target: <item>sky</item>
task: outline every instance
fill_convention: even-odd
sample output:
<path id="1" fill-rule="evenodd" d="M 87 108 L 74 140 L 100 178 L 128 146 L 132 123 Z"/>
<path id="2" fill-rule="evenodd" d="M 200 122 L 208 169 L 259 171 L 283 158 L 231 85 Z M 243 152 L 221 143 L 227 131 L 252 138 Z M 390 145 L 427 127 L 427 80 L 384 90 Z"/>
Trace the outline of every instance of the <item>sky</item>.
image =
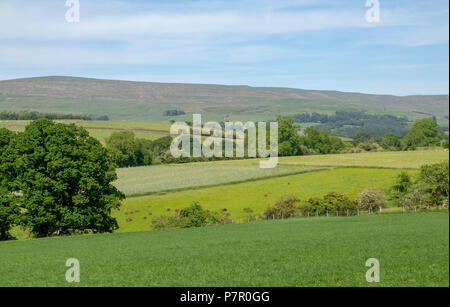
<path id="1" fill-rule="evenodd" d="M 68 22 L 66 0 L 0 0 L 0 80 L 42 76 L 72 76 L 139 81 L 264 86 L 401 95 L 432 94 L 449 94 L 449 1 L 443 0 L 209 0 L 79 0 L 79 22 Z M 375 12 L 374 2 L 379 2 L 379 23 L 366 18 L 367 11 Z"/>

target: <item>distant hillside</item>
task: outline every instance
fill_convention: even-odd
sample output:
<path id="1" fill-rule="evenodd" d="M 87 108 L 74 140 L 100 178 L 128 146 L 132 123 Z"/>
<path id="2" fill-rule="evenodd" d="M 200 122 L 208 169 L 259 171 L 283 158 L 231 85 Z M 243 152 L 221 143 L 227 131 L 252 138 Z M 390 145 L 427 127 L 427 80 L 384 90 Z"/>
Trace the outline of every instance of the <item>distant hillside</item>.
<path id="1" fill-rule="evenodd" d="M 223 120 L 224 118 L 236 120 L 268 120 L 280 115 L 290 115 L 306 112 L 332 113 L 338 110 L 361 110 L 376 113 L 381 113 L 407 116 L 413 119 L 430 114 L 442 119 L 449 114 L 449 95 L 400 97 L 387 95 L 373 95 L 332 91 L 304 90 L 299 89 L 239 86 L 137 82 L 107 80 L 67 77 L 42 77 L 0 81 L 0 110 L 16 111 L 29 110 L 45 112 L 78 113 L 97 116 L 107 115 L 114 120 L 167 121 L 171 119 L 189 119 L 194 111 L 202 113 L 207 120 Z M 187 114 L 174 117 L 163 116 L 166 110 L 180 110 Z"/>

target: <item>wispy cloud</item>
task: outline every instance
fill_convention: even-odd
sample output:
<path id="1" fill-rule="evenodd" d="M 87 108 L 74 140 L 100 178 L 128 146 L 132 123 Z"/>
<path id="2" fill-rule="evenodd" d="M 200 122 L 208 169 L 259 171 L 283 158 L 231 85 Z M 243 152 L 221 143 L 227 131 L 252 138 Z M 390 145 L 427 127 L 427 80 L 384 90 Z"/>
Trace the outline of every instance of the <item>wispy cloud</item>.
<path id="1" fill-rule="evenodd" d="M 47 73 L 58 74 L 80 73 L 84 75 L 106 75 L 118 78 L 144 79 L 148 75 L 154 81 L 180 80 L 181 76 L 188 77 L 184 82 L 206 82 L 213 80 L 228 83 L 246 83 L 256 85 L 273 85 L 318 88 L 334 88 L 328 77 L 340 78 L 342 69 L 355 78 L 368 80 L 372 65 L 388 67 L 409 64 L 397 59 L 424 61 L 425 67 L 434 67 L 432 61 L 443 62 L 442 56 L 436 57 L 436 48 L 448 54 L 448 2 L 441 0 L 430 1 L 424 0 L 381 0 L 381 23 L 371 25 L 365 21 L 365 0 L 178 0 L 167 1 L 121 0 L 81 0 L 81 21 L 78 25 L 65 22 L 65 0 L 0 0 L 0 66 L 2 70 L 0 78 Z M 428 59 L 417 52 L 418 47 L 429 48 L 435 57 Z M 389 61 L 385 54 L 396 54 L 396 60 Z M 311 76 L 317 86 L 301 76 Z M 297 70 L 294 74 L 286 73 L 285 69 Z M 437 73 L 441 79 L 447 69 Z M 380 59 L 375 63 L 368 63 L 375 58 Z"/>

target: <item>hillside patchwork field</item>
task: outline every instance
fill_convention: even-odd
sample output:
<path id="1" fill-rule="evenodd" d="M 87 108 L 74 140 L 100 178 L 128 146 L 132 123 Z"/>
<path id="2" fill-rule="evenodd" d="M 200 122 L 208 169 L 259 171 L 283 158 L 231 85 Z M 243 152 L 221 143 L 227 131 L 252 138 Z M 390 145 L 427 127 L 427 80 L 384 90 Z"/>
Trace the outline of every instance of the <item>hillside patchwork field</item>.
<path id="1" fill-rule="evenodd" d="M 414 176 L 421 165 L 449 161 L 448 153 L 443 150 L 425 150 L 427 151 L 395 152 L 309 156 L 279 158 L 280 162 L 277 168 L 272 170 L 259 169 L 258 160 L 247 160 L 198 163 L 182 165 L 166 165 L 124 169 L 119 169 L 119 179 L 116 184 L 119 189 L 129 195 L 119 210 L 114 213 L 119 222 L 120 227 L 119 231 L 142 231 L 151 229 L 151 218 L 164 214 L 171 214 L 174 210 L 183 208 L 196 201 L 205 208 L 216 211 L 226 209 L 235 221 L 244 221 L 250 217 L 259 215 L 270 205 L 284 196 L 294 195 L 303 200 L 324 195 L 330 192 L 339 192 L 354 197 L 366 187 L 376 187 L 386 192 L 401 172 L 406 171 Z M 151 194 L 144 196 L 131 196 L 136 194 Z"/>

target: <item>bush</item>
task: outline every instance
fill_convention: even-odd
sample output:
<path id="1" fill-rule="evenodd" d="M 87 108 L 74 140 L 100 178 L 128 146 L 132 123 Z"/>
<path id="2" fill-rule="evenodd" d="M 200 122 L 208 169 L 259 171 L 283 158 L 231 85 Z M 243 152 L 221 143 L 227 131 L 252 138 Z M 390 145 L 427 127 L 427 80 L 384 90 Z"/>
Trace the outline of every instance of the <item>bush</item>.
<path id="1" fill-rule="evenodd" d="M 265 212 L 262 213 L 263 218 L 268 219 L 278 219 L 287 218 L 293 216 L 299 212 L 299 207 L 295 205 L 300 201 L 294 196 L 287 196 L 277 201 L 274 205 L 268 207 Z"/>
<path id="2" fill-rule="evenodd" d="M 152 225 L 154 229 L 186 228 L 197 227 L 201 227 L 214 224 L 222 224 L 231 223 L 231 219 L 229 213 L 226 212 L 216 213 L 203 209 L 198 203 L 194 202 L 188 207 L 182 209 L 169 216 L 161 216 L 157 217 L 152 220 Z"/>
<path id="3" fill-rule="evenodd" d="M 444 162 L 442 163 L 422 166 L 420 172 L 417 182 L 417 184 L 421 186 L 423 191 L 427 197 L 431 206 L 439 207 L 443 205 L 449 198 L 449 162 Z"/>
<path id="4" fill-rule="evenodd" d="M 370 214 L 374 212 L 377 210 L 382 211 L 382 208 L 386 207 L 385 198 L 385 197 L 384 193 L 380 191 L 376 188 L 367 188 L 359 194 L 357 198 L 358 208 L 363 210 L 367 210 Z"/>
<path id="5" fill-rule="evenodd" d="M 323 200 L 322 201 L 322 209 L 328 216 L 329 212 L 336 212 L 336 215 L 339 215 L 339 212 L 345 212 L 348 216 L 350 211 L 355 209 L 354 202 L 347 196 L 343 194 L 335 192 L 331 192 L 324 196 Z"/>

